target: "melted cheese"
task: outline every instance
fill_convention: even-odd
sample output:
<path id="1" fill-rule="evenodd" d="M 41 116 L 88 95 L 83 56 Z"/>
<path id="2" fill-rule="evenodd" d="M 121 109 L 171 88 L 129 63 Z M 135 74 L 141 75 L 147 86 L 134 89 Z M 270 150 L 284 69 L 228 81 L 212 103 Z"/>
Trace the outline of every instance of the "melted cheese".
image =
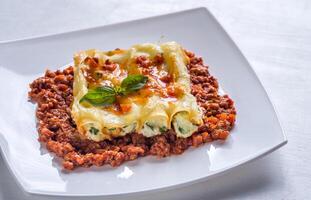
<path id="1" fill-rule="evenodd" d="M 72 116 L 82 137 L 97 141 L 125 135 L 134 131 L 142 134 L 147 137 L 151 137 L 155 135 L 161 134 L 174 127 L 178 137 L 188 137 L 197 130 L 198 126 L 202 123 L 202 114 L 194 96 L 190 94 L 191 89 L 190 84 L 190 77 L 186 66 L 189 60 L 180 45 L 174 42 L 169 42 L 160 45 L 152 44 L 143 44 L 135 45 L 127 50 L 117 50 L 108 52 L 104 52 L 96 50 L 89 50 L 76 53 L 74 59 L 75 63 L 74 68 L 74 81 L 73 88 L 74 100 L 72 106 Z M 98 65 L 102 65 L 108 60 L 119 65 L 121 67 L 107 74 L 103 77 L 111 82 L 108 84 L 120 84 L 120 81 L 125 78 L 127 74 L 136 74 L 142 71 L 137 65 L 136 58 L 140 56 L 144 56 L 150 60 L 154 59 L 159 54 L 164 56 L 164 62 L 157 74 L 150 75 L 148 81 L 151 86 L 159 84 L 159 81 L 156 76 L 165 73 L 172 76 L 173 80 L 170 84 L 183 90 L 183 95 L 173 98 L 159 95 L 163 89 L 159 88 L 157 93 L 154 88 L 146 88 L 120 101 L 131 108 L 128 112 L 119 114 L 107 109 L 79 103 L 80 99 L 87 93 L 89 84 L 84 72 L 89 66 L 84 62 L 87 57 L 98 59 Z M 107 83 L 104 79 L 100 84 L 104 85 Z M 143 94 L 149 94 L 146 96 L 138 96 Z"/>

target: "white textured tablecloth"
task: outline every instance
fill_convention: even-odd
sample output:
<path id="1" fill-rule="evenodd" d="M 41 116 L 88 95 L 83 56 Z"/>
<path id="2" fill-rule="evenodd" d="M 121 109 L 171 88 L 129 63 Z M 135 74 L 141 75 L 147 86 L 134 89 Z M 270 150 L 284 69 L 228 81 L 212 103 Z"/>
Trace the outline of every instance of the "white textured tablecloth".
<path id="1" fill-rule="evenodd" d="M 255 70 L 267 91 L 279 114 L 280 119 L 289 142 L 286 146 L 266 157 L 236 169 L 222 176 L 205 183 L 196 184 L 186 188 L 140 197 L 134 199 L 209 199 L 213 200 L 224 199 L 250 199 L 254 200 L 271 199 L 282 199 L 286 200 L 303 199 L 311 199 L 311 128 L 311 68 L 311 0 L 251 0 L 234 0 L 230 1 L 222 0 L 197 1 L 183 0 L 114 0 L 81 0 L 0 0 L 0 41 L 36 36 L 108 24 L 121 21 L 146 17 L 199 6 L 206 6 L 216 17 L 232 37 L 245 55 Z M 0 156 L 0 200 L 28 199 L 65 199 L 63 198 L 29 196 L 23 193 L 14 181 Z M 81 198 L 71 198 L 76 200 Z"/>

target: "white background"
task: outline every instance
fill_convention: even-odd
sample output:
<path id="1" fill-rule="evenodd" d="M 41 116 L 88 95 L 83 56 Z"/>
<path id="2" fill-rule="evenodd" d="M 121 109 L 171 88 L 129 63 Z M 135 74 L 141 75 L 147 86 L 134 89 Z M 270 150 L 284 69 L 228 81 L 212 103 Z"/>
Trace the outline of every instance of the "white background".
<path id="1" fill-rule="evenodd" d="M 261 159 L 234 170 L 220 177 L 216 177 L 208 182 L 198 184 L 185 188 L 139 197 L 134 199 L 209 199 L 213 200 L 234 199 L 247 199 L 258 200 L 267 199 L 278 200 L 311 199 L 311 95 L 311 1 L 307 0 L 226 0 L 191 1 L 186 0 L 97 0 L 0 0 L 0 41 L 10 40 L 69 31 L 161 14 L 205 5 L 216 17 L 243 52 L 261 80 L 277 110 L 286 135 L 289 142 L 285 147 Z M 36 197 L 24 195 L 13 179 L 0 156 L 0 200 L 31 199 L 57 199 L 50 197 Z M 76 200 L 81 198 L 72 198 Z"/>

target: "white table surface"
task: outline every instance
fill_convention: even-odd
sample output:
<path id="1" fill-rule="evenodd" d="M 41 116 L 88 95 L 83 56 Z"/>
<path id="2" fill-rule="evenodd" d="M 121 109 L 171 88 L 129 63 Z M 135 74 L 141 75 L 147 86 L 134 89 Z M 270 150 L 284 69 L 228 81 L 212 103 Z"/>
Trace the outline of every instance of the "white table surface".
<path id="1" fill-rule="evenodd" d="M 203 183 L 176 190 L 158 193 L 147 196 L 143 196 L 133 199 L 209 199 L 213 200 L 234 199 L 250 199 L 254 200 L 271 199 L 278 199 L 290 200 L 299 199 L 311 199 L 311 132 L 309 127 L 311 122 L 311 1 L 307 0 L 251 0 L 234 0 L 230 1 L 222 0 L 197 1 L 185 0 L 145 0 L 95 0 L 91 1 L 85 0 L 80 1 L 76 0 L 0 0 L 0 41 L 43 35 L 102 25 L 176 11 L 205 5 L 216 17 L 232 37 L 245 55 L 255 70 L 267 91 L 279 114 L 280 119 L 289 142 L 285 147 L 261 159 L 238 168 L 224 175 Z M 49 197 L 30 196 L 21 191 L 8 171 L 0 156 L 0 200 L 39 199 L 69 199 Z M 123 199 L 130 199 L 128 196 Z M 81 198 L 71 198 L 76 200 Z"/>

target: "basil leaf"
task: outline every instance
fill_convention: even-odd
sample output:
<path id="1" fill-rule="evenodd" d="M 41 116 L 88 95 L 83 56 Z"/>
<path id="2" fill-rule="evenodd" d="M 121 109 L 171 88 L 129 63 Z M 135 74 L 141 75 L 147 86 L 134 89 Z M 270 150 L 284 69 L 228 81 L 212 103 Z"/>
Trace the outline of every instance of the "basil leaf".
<path id="1" fill-rule="evenodd" d="M 109 86 L 105 86 L 101 87 L 98 87 L 94 89 L 89 89 L 87 93 L 80 99 L 80 103 L 85 101 L 95 106 L 107 106 L 113 104 L 116 100 L 116 94 L 114 88 L 113 88 Z"/>
<path id="2" fill-rule="evenodd" d="M 80 99 L 79 103 L 81 103 L 85 101 L 93 105 L 94 106 L 107 106 L 111 105 L 116 102 L 116 97 L 119 95 L 126 95 L 130 93 L 138 90 L 142 88 L 146 83 L 148 79 L 148 77 L 141 75 L 130 75 L 122 81 L 121 86 L 112 87 L 108 86 L 106 86 L 94 88 L 89 89 L 87 93 Z"/>
<path id="3" fill-rule="evenodd" d="M 121 94 L 130 94 L 128 93 L 134 92 L 142 88 L 147 83 L 148 79 L 148 77 L 143 75 L 128 75 L 121 83 Z"/>

